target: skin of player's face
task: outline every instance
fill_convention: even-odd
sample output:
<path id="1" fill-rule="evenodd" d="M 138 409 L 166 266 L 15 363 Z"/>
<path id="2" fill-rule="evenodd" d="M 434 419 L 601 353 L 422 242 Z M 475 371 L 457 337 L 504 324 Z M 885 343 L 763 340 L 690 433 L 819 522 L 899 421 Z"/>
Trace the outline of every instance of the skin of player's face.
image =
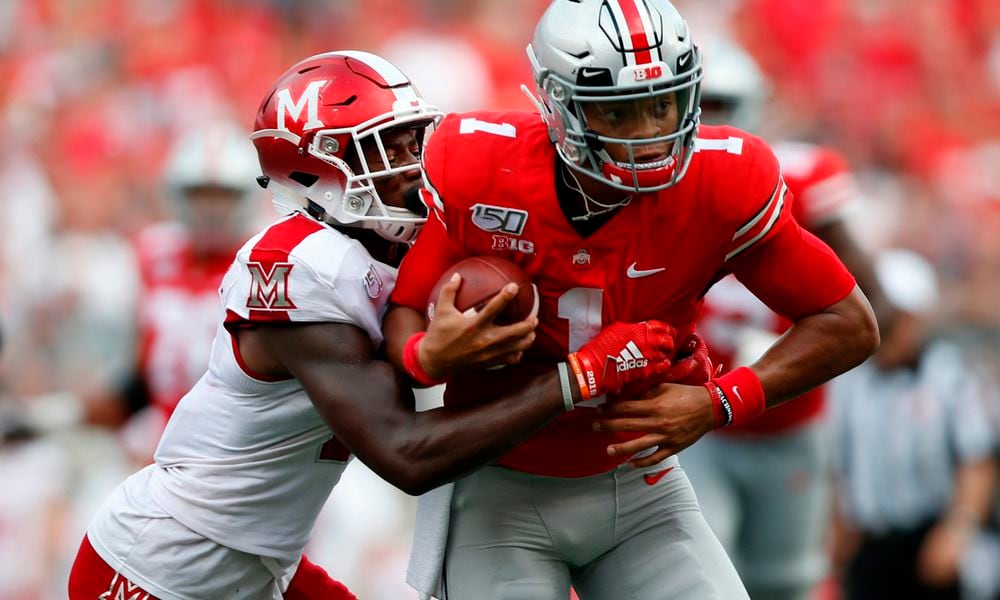
<path id="1" fill-rule="evenodd" d="M 678 126 L 678 112 L 675 92 L 636 100 L 581 103 L 587 127 L 604 136 L 631 139 L 642 139 L 668 135 L 675 132 Z M 671 152 L 672 142 L 667 141 L 646 145 L 634 146 L 635 162 L 650 162 L 664 159 Z M 623 144 L 608 143 L 604 146 L 613 160 L 624 162 L 630 162 L 628 150 Z"/>
<path id="2" fill-rule="evenodd" d="M 239 191 L 216 186 L 199 186 L 184 190 L 184 213 L 181 217 L 192 233 L 192 242 L 197 249 L 208 251 L 221 249 L 228 250 L 244 233 L 241 229 L 242 224 L 239 213 L 243 197 Z"/>
<path id="3" fill-rule="evenodd" d="M 419 163 L 422 150 L 420 130 L 415 128 L 393 129 L 382 132 L 381 137 L 390 165 L 384 165 L 376 143 L 373 139 L 362 140 L 362 150 L 369 169 L 374 171 L 410 165 Z M 388 176 L 373 179 L 374 186 L 384 204 L 399 207 L 404 206 L 403 197 L 406 192 L 422 186 L 422 179 L 419 169 L 413 169 Z"/>

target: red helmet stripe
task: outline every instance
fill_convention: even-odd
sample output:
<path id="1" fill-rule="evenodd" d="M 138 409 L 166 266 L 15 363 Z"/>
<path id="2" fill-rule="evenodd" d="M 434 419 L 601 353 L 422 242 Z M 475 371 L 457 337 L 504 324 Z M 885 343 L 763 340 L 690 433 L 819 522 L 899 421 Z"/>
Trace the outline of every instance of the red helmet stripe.
<path id="1" fill-rule="evenodd" d="M 647 31 L 646 24 L 641 17 L 640 10 L 646 10 L 638 4 L 644 0 L 619 0 L 618 5 L 626 21 L 626 25 L 630 36 L 632 49 L 635 53 L 636 64 L 647 64 L 652 62 L 652 54 L 649 48 L 653 47 L 651 32 Z M 638 48 L 647 48 L 644 50 L 634 51 Z"/>

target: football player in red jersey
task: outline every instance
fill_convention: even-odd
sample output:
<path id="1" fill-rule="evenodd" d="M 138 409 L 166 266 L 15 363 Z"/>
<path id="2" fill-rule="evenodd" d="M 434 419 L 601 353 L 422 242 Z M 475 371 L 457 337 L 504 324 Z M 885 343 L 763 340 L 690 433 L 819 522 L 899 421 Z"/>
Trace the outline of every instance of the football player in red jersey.
<path id="1" fill-rule="evenodd" d="M 369 53 L 346 51 L 311 56 L 283 74 L 261 104 L 252 136 L 264 178 L 283 217 L 244 243 L 225 275 L 220 291 L 225 317 L 218 320 L 208 371 L 177 404 L 150 465 L 121 484 L 92 518 L 69 579 L 70 599 L 119 598 L 349 599 L 355 597 L 302 555 L 319 511 L 355 453 L 384 479 L 413 494 L 455 478 L 502 453 L 566 409 L 578 397 L 556 367 L 526 382 L 527 392 L 507 401 L 466 408 L 415 412 L 409 383 L 387 362 L 380 360 L 381 321 L 396 274 L 394 262 L 427 218 L 409 198 L 421 185 L 420 155 L 425 130 L 440 117 L 393 64 Z M 458 279 L 443 287 L 434 324 L 427 332 L 428 346 L 441 345 L 460 363 L 513 362 L 534 336 L 534 318 L 500 328 L 490 323 L 515 293 L 511 284 L 475 316 L 460 314 L 453 305 Z M 616 370 L 594 372 L 599 390 L 618 392 L 626 385 L 646 385 L 666 371 L 674 337 L 662 323 L 613 324 L 573 355 L 587 365 L 631 347 L 651 360 L 619 374 Z M 480 353 L 485 339 L 499 341 Z"/>
<path id="2" fill-rule="evenodd" d="M 136 273 L 124 279 L 134 292 L 134 315 L 127 321 L 128 337 L 134 338 L 136 351 L 118 384 L 80 395 L 69 393 L 49 394 L 38 399 L 28 421 L 35 427 L 62 427 L 81 421 L 93 425 L 121 428 L 123 446 L 138 465 L 148 464 L 167 420 L 177 403 L 206 370 L 218 320 L 224 314 L 218 302 L 218 288 L 234 254 L 250 233 L 260 191 L 253 180 L 259 170 L 252 146 L 241 129 L 224 118 L 214 118 L 186 127 L 170 147 L 160 179 L 169 219 L 142 228 L 132 241 Z M 44 418 L 59 413 L 60 419 Z"/>
<path id="3" fill-rule="evenodd" d="M 826 569 L 825 543 L 832 500 L 830 486 L 830 441 L 823 413 L 826 387 L 820 386 L 742 425 L 711 433 L 681 455 L 706 519 L 732 558 L 752 598 L 766 600 L 807 600 Z M 861 195 L 844 159 L 830 148 L 798 142 L 779 142 L 773 146 L 786 184 L 796 200 L 792 207 L 795 220 L 830 246 L 844 262 L 872 302 L 881 330 L 886 332 L 893 311 L 876 280 L 871 260 L 853 239 L 842 216 L 846 205 Z M 770 310 L 733 277 L 728 275 L 709 291 L 698 328 L 708 344 L 714 362 L 728 370 L 751 363 L 791 325 L 788 321 Z M 726 40 L 719 40 L 705 50 L 706 62 L 702 91 L 702 122 L 710 124 L 731 124 L 754 131 L 758 126 L 768 84 L 751 56 Z"/>
<path id="4" fill-rule="evenodd" d="M 177 403 L 206 370 L 217 323 L 223 315 L 218 302 L 218 288 L 234 254 L 251 232 L 259 189 L 253 182 L 258 170 L 252 146 L 241 128 L 226 121 L 211 121 L 190 128 L 178 138 L 169 152 L 163 177 L 172 220 L 147 227 L 138 234 L 134 242 L 140 277 L 136 319 L 139 352 L 134 368 L 115 401 L 87 399 L 88 420 L 109 422 L 134 412 L 124 429 L 124 444 L 140 465 L 148 464 L 167 421 Z"/>
<path id="5" fill-rule="evenodd" d="M 469 255 L 502 255 L 517 262 L 531 275 L 542 297 L 536 341 L 524 355 L 524 363 L 552 364 L 611 322 L 656 319 L 675 327 L 684 351 L 704 352 L 691 334 L 706 290 L 732 272 L 765 303 L 795 324 L 754 364 L 714 378 L 710 369 L 620 397 L 591 394 L 586 405 L 561 416 L 496 462 L 456 482 L 450 502 L 437 502 L 440 513 L 421 520 L 411 563 L 411 582 L 425 593 L 445 593 L 448 598 L 565 598 L 571 584 L 583 599 L 746 598 L 746 591 L 700 512 L 693 492 L 674 455 L 712 429 L 740 424 L 858 364 L 877 347 L 879 333 L 869 304 L 835 254 L 791 219 L 792 202 L 771 149 L 757 137 L 731 127 L 699 127 L 700 55 L 684 20 L 667 0 L 555 0 L 540 20 L 529 50 L 542 112 L 468 113 L 446 116 L 429 142 L 423 160 L 428 187 L 423 193 L 434 213 L 403 262 L 384 327 L 391 359 L 407 368 L 403 357 L 417 355 L 424 376 L 449 379 L 445 404 L 474 402 L 502 383 L 503 374 L 463 377 L 441 358 L 445 353 L 418 334 L 424 326 L 422 310 L 434 281 L 456 260 Z M 619 355 L 623 368 L 644 361 L 634 353 Z M 447 521 L 446 531 L 421 524 Z"/>

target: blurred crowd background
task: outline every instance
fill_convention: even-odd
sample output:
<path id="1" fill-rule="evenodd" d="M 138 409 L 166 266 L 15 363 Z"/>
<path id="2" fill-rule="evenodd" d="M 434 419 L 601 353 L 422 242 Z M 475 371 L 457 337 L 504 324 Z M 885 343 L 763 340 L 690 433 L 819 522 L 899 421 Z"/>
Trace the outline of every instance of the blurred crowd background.
<path id="1" fill-rule="evenodd" d="M 95 505 L 142 461 L 127 446 L 125 428 L 82 424 L 81 398 L 100 399 L 129 376 L 141 351 L 137 321 L 143 297 L 135 240 L 151 225 L 174 218 L 163 173 L 169 149 L 185 133 L 225 120 L 248 130 L 263 93 L 288 66 L 308 55 L 332 49 L 361 49 L 383 54 L 407 72 L 429 100 L 449 112 L 475 108 L 531 109 L 519 86 L 532 83 L 524 48 L 547 2 L 537 0 L 0 0 L 0 326 L 3 332 L 0 393 L 0 600 L 62 598 L 70 563 Z M 771 83 L 760 134 L 766 139 L 793 138 L 826 144 L 844 153 L 865 194 L 851 209 L 850 224 L 869 250 L 904 246 L 926 257 L 935 267 L 944 292 L 934 314 L 935 325 L 999 377 L 1000 333 L 1000 3 L 991 0 L 679 0 L 674 2 L 690 23 L 696 41 L 729 38 L 749 49 Z M 414 502 L 354 465 L 326 511 L 309 554 L 366 598 L 415 597 L 402 583 Z M 255 200 L 257 222 L 267 222 L 270 204 L 262 193 Z M 1000 424 L 1000 406 L 991 405 L 991 416 Z"/>

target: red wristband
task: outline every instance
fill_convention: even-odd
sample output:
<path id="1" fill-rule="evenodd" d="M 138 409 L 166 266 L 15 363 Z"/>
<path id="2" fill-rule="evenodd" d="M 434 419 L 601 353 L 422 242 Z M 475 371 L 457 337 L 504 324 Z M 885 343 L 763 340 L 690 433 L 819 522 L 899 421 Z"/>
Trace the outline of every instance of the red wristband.
<path id="1" fill-rule="evenodd" d="M 715 413 L 715 427 L 719 428 L 741 423 L 760 415 L 766 408 L 764 392 L 759 379 L 753 371 L 746 367 L 740 367 L 720 377 L 715 378 L 704 384 L 711 396 Z"/>
<path id="2" fill-rule="evenodd" d="M 444 383 L 444 379 L 433 379 L 425 372 L 419 360 L 419 346 L 426 332 L 418 332 L 409 337 L 404 346 L 402 354 L 402 360 L 404 369 L 409 376 L 417 383 L 424 386 L 432 386 Z"/>

